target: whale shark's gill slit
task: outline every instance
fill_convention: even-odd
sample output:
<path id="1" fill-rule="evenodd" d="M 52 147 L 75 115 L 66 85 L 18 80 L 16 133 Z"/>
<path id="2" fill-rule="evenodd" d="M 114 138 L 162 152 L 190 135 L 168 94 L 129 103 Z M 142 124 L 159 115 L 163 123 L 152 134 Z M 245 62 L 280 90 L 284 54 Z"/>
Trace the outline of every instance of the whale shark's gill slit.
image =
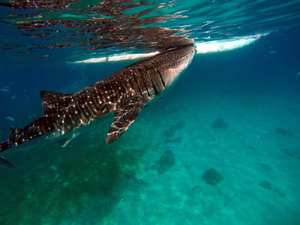
<path id="1" fill-rule="evenodd" d="M 84 113 L 86 118 L 89 120 L 91 119 L 89 118 L 91 118 L 93 114 L 91 109 L 90 108 L 88 104 L 86 104 L 85 107 L 85 109 L 83 113 Z"/>
<path id="2" fill-rule="evenodd" d="M 143 72 L 142 73 L 141 69 L 139 69 L 140 74 L 143 82 L 148 94 L 148 96 L 150 96 L 150 92 L 149 91 L 146 83 L 144 79 Z"/>
<path id="3" fill-rule="evenodd" d="M 133 90 L 134 89 L 135 89 L 131 79 L 129 79 L 130 84 Z"/>
<path id="4" fill-rule="evenodd" d="M 103 105 L 104 99 L 104 98 L 101 92 L 100 91 L 97 93 L 97 97 L 96 95 L 94 99 L 95 105 L 96 106 L 98 111 L 100 110 Z"/>
<path id="5" fill-rule="evenodd" d="M 155 94 L 156 97 L 159 93 L 156 86 L 155 85 L 151 79 L 151 81 Z"/>
<path id="6" fill-rule="evenodd" d="M 132 74 L 136 83 L 141 96 L 142 96 L 142 92 L 139 86 L 139 84 L 136 77 L 134 73 Z"/>
<path id="7" fill-rule="evenodd" d="M 162 75 L 158 69 L 156 69 L 156 70 L 160 77 L 164 88 L 166 87 L 164 86 L 166 86 L 164 81 Z"/>

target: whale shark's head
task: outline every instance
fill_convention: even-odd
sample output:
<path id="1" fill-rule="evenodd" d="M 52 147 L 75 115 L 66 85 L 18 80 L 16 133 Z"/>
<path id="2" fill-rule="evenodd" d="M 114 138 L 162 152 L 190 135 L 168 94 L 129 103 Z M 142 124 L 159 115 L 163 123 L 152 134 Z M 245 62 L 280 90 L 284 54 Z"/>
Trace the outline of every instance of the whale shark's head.
<path id="1" fill-rule="evenodd" d="M 187 46 L 175 48 L 169 50 L 161 54 L 161 56 L 157 59 L 161 61 L 161 62 L 157 69 L 160 73 L 165 83 L 165 87 L 166 89 L 172 85 L 180 76 L 182 73 L 188 66 L 191 62 L 195 53 L 195 51 L 194 46 L 189 45 L 191 46 Z"/>

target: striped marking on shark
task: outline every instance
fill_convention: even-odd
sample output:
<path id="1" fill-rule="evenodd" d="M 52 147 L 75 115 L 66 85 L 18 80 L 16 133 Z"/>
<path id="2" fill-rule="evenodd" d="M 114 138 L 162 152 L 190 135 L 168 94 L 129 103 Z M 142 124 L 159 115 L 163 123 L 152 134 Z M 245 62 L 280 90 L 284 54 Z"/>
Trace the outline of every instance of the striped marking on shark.
<path id="1" fill-rule="evenodd" d="M 149 58 L 142 60 L 127 67 L 96 83 L 91 85 L 76 93 L 72 94 L 66 94 L 48 91 L 41 91 L 40 95 L 42 103 L 43 115 L 23 128 L 19 129 L 11 128 L 11 133 L 8 139 L 0 143 L 0 152 L 7 150 L 44 135 L 51 135 L 56 137 L 75 130 L 80 127 L 88 124 L 92 121 L 105 116 L 110 112 L 114 113 L 114 120 L 107 134 L 106 141 L 107 144 L 114 142 L 123 134 L 134 121 L 142 109 L 146 104 L 169 88 L 178 78 L 182 72 L 191 62 L 195 53 L 194 46 L 190 45 L 173 48 Z"/>

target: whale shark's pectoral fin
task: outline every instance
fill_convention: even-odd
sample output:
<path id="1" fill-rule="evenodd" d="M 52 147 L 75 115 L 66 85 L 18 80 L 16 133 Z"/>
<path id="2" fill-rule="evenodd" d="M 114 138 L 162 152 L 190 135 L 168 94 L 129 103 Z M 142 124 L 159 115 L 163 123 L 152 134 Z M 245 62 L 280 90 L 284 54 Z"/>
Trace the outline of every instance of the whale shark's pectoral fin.
<path id="1" fill-rule="evenodd" d="M 114 120 L 109 131 L 108 132 L 106 139 L 106 143 L 109 144 L 117 140 L 128 128 L 134 121 L 140 112 L 144 105 L 144 102 L 141 96 L 132 96 L 134 97 L 126 98 L 126 99 L 121 106 L 118 107 L 114 113 Z"/>

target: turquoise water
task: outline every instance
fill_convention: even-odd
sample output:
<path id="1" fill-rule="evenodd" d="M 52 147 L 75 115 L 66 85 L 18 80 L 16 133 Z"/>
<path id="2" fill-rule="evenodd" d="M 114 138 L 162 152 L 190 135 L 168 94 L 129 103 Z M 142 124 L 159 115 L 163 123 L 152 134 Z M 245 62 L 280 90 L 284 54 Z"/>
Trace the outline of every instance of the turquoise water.
<path id="1" fill-rule="evenodd" d="M 78 130 L 79 135 L 63 149 L 56 140 L 33 142 L 7 151 L 3 155 L 19 167 L 16 171 L 0 168 L 1 194 L 0 224 L 156 224 L 218 224 L 295 225 L 300 223 L 300 108 L 299 19 L 297 13 L 300 5 L 295 1 L 205 1 L 187 4 L 178 1 L 161 11 L 152 12 L 149 17 L 178 13 L 179 17 L 168 20 L 163 26 L 176 29 L 187 27 L 182 33 L 197 41 L 217 40 L 266 32 L 271 34 L 246 47 L 226 52 L 197 55 L 178 82 L 159 100 L 144 108 L 136 120 L 119 140 L 109 145 L 104 143 L 113 118 L 109 117 Z M 62 38 L 36 39 L 23 35 L 31 32 L 18 30 L 15 24 L 1 22 L 1 41 L 0 114 L 0 138 L 5 141 L 9 134 L 9 127 L 23 127 L 42 114 L 39 91 L 46 90 L 69 93 L 79 90 L 123 68 L 133 62 L 115 62 L 92 64 L 71 64 L 76 60 L 89 58 L 93 54 L 102 55 L 118 52 L 138 52 L 140 46 L 136 47 L 132 41 L 128 49 L 114 46 L 97 50 L 71 46 L 64 48 L 41 48 L 52 43 L 57 43 Z M 203 174 L 213 167 L 222 179 L 210 175 L 210 180 L 203 179 Z M 0 6 L 3 17 L 7 19 L 9 14 L 24 12 L 21 10 L 12 11 L 7 7 Z M 144 51 L 148 48 L 147 43 L 140 48 Z M 51 57 L 35 58 L 51 54 Z"/>

